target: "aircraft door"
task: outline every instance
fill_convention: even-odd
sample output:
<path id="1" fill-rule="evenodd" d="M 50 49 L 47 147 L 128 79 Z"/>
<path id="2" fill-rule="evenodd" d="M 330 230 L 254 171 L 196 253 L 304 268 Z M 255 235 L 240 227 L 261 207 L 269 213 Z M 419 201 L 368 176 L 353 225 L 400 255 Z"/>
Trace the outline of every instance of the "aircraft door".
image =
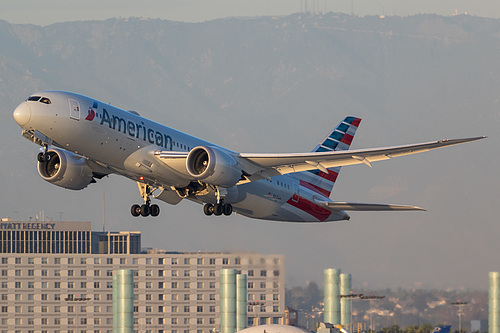
<path id="1" fill-rule="evenodd" d="M 70 113 L 70 118 L 72 119 L 79 120 L 80 118 L 80 106 L 78 101 L 77 100 L 69 99 Z"/>

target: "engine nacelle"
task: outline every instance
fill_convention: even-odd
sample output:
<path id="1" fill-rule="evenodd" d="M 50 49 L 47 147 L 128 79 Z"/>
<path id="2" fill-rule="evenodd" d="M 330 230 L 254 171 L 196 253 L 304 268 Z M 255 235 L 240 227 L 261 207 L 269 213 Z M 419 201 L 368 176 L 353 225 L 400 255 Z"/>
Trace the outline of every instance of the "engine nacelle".
<path id="1" fill-rule="evenodd" d="M 232 156 L 220 149 L 215 147 L 199 146 L 192 149 L 187 158 L 186 163 L 187 170 L 191 176 L 206 183 L 227 188 L 236 185 L 242 177 L 242 171 L 237 166 L 237 162 Z"/>
<path id="2" fill-rule="evenodd" d="M 38 172 L 43 179 L 53 184 L 67 189 L 80 190 L 84 188 L 92 182 L 93 182 L 93 175 L 92 170 L 85 158 L 67 151 L 59 149 L 51 149 L 46 152 L 49 158 L 44 160 L 43 162 L 38 162 Z"/>

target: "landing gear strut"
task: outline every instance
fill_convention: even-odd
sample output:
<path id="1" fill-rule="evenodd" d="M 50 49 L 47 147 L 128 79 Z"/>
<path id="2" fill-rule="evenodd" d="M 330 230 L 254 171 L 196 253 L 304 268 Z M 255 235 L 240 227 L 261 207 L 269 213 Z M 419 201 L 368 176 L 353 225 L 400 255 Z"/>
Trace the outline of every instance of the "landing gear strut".
<path id="1" fill-rule="evenodd" d="M 144 217 L 151 216 L 155 217 L 159 215 L 160 211 L 159 206 L 155 204 L 151 205 L 151 201 L 150 197 L 155 189 L 154 189 L 147 185 L 138 182 L 138 186 L 141 194 L 144 200 L 144 204 L 142 205 L 134 204 L 131 208 L 131 212 L 132 216 L 136 217 L 140 216 L 140 215 Z"/>

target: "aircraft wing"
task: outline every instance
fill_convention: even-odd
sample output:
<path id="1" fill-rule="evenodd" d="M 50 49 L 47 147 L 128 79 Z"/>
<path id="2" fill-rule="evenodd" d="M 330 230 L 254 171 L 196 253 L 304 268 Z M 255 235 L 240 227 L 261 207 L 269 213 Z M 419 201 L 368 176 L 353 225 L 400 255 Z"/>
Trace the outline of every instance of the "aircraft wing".
<path id="1" fill-rule="evenodd" d="M 242 153 L 238 155 L 240 165 L 247 175 L 247 180 L 238 184 L 279 175 L 317 169 L 326 173 L 328 168 L 358 164 L 363 163 L 371 167 L 371 163 L 396 157 L 414 154 L 440 148 L 483 139 L 485 136 L 477 137 L 436 141 L 424 143 L 369 149 L 348 150 L 328 152 L 294 153 L 274 154 L 256 154 Z"/>
<path id="2" fill-rule="evenodd" d="M 360 203 L 342 202 L 319 201 L 315 201 L 315 203 L 326 208 L 330 210 L 341 211 L 403 211 L 414 210 L 425 211 L 425 209 L 415 206 L 408 205 L 386 204 Z"/>

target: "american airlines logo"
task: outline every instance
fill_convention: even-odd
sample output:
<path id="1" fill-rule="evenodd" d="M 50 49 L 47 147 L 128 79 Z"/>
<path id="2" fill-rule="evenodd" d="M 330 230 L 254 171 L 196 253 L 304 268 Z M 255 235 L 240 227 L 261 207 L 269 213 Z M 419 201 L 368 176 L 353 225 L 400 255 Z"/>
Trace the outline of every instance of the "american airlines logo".
<path id="1" fill-rule="evenodd" d="M 172 138 L 168 135 L 167 135 L 148 127 L 144 122 L 138 123 L 128 119 L 126 119 L 110 113 L 103 107 L 101 116 L 100 125 L 106 125 L 111 129 L 126 134 L 128 137 L 133 138 L 142 139 L 143 141 L 151 143 L 169 150 L 172 150 Z M 93 109 L 98 107 L 94 106 L 88 110 L 88 115 L 84 120 L 93 121 L 97 114 Z"/>

